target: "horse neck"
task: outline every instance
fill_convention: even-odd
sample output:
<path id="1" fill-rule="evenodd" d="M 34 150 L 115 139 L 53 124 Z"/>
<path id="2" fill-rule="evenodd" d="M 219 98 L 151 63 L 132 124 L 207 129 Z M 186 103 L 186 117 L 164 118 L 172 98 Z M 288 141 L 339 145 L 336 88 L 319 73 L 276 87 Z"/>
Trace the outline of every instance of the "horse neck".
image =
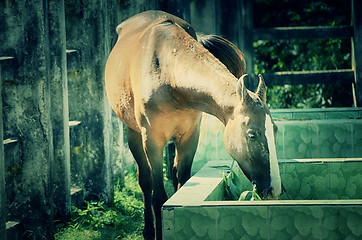
<path id="1" fill-rule="evenodd" d="M 176 92 L 180 93 L 178 97 L 182 99 L 182 104 L 188 105 L 186 107 L 195 109 L 216 116 L 225 126 L 237 103 L 236 88 L 237 79 L 232 75 L 222 63 L 206 50 L 201 47 L 195 42 L 194 48 L 199 48 L 197 54 L 189 50 L 184 53 L 180 54 L 176 57 L 175 72 L 175 86 Z"/>

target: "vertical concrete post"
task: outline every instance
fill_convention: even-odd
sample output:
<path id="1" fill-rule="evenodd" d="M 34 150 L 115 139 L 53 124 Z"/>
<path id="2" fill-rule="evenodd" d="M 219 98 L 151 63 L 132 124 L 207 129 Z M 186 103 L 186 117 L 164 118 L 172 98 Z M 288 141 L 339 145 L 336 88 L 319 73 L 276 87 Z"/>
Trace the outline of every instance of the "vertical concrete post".
<path id="1" fill-rule="evenodd" d="M 80 121 L 82 123 L 77 126 L 82 135 L 76 145 L 71 145 L 71 177 L 72 187 L 76 187 L 83 188 L 87 198 L 102 199 L 107 202 L 111 201 L 113 197 L 113 183 L 111 163 L 111 111 L 106 98 L 104 86 L 104 70 L 107 57 L 110 50 L 110 42 L 109 31 L 107 25 L 110 12 L 107 11 L 107 1 L 103 0 L 86 0 L 84 1 L 74 1 L 65 5 L 67 45 L 68 48 L 77 50 L 78 60 L 78 68 L 68 72 L 69 110 L 70 120 Z"/>
<path id="2" fill-rule="evenodd" d="M 53 1 L 47 1 L 48 13 L 46 17 L 48 18 L 49 66 L 50 96 L 51 94 L 51 118 L 53 130 L 54 160 L 54 193 L 55 213 L 57 218 L 66 220 L 70 215 L 71 202 L 70 195 L 70 156 L 69 133 L 68 91 L 66 57 L 66 40 L 65 23 L 64 0 L 55 0 Z"/>
<path id="3" fill-rule="evenodd" d="M 117 11 L 117 24 L 116 26 L 128 18 L 143 11 L 149 10 L 153 10 L 158 9 L 158 0 L 137 1 L 125 0 L 127 1 L 116 1 L 120 4 L 116 7 Z M 113 31 L 116 29 L 112 29 Z M 115 9 L 112 10 L 115 11 Z"/>
<path id="4" fill-rule="evenodd" d="M 196 32 L 200 32 L 204 34 L 214 34 L 216 33 L 215 26 L 215 21 L 216 21 L 215 17 L 216 9 L 215 0 L 200 0 L 196 1 L 190 1 L 190 6 L 191 24 L 195 30 Z"/>
<path id="5" fill-rule="evenodd" d="M 2 88 L 1 69 L 1 65 L 0 66 L 0 239 L 6 239 L 6 214 L 7 216 L 5 205 L 6 205 L 5 190 L 5 180 L 4 161 L 4 156 L 3 135 L 3 126 L 2 105 Z M 1 63 L 1 59 L 0 58 L 0 63 Z"/>
<path id="6" fill-rule="evenodd" d="M 352 40 L 352 68 L 355 73 L 355 82 L 356 94 L 355 92 L 357 102 L 358 103 L 354 104 L 361 108 L 362 104 L 362 11 L 362 2 L 357 0 L 352 0 L 352 23 L 354 31 L 354 36 Z"/>
<path id="7" fill-rule="evenodd" d="M 258 82 L 255 77 L 254 70 L 254 59 L 253 36 L 254 23 L 253 16 L 253 1 L 243 0 L 238 3 L 238 12 L 239 14 L 238 19 L 238 23 L 239 28 L 238 33 L 238 40 L 237 45 L 243 53 L 246 61 L 247 70 L 246 68 L 247 73 L 251 75 L 246 83 L 249 89 L 256 90 Z"/>
<path id="8" fill-rule="evenodd" d="M 254 74 L 253 51 L 253 1 L 245 0 L 216 0 L 216 19 L 218 19 L 216 23 L 217 34 L 221 34 L 221 35 L 226 37 L 235 44 L 236 44 L 243 53 L 246 61 L 247 71 L 251 76 Z M 254 77 L 250 77 L 246 83 L 248 88 L 253 90 L 257 87 L 257 82 L 253 81 Z M 229 11 L 232 9 L 234 11 Z"/>
<path id="9" fill-rule="evenodd" d="M 52 180 L 53 168 L 53 145 L 52 126 L 50 114 L 49 68 L 49 48 L 47 38 L 47 17 L 46 0 L 21 1 L 1 1 L 1 11 L 0 18 L 1 26 L 0 51 L 8 55 L 14 56 L 14 67 L 15 77 L 3 87 L 4 123 L 4 136 L 9 137 L 16 137 L 21 147 L 20 161 L 5 174 L 11 175 L 12 182 L 6 183 L 6 191 L 11 194 L 7 195 L 9 205 L 9 213 L 12 218 L 20 220 L 24 239 L 53 239 L 53 184 Z"/>
<path id="10" fill-rule="evenodd" d="M 158 0 L 158 4 L 160 9 L 167 12 L 177 16 L 187 21 L 188 22 L 190 22 L 190 1 L 188 0 Z"/>

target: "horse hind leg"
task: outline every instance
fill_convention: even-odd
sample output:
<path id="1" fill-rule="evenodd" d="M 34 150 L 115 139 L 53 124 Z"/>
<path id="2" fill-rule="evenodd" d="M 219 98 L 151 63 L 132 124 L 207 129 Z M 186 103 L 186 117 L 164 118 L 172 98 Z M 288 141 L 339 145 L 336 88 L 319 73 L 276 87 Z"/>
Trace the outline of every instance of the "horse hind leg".
<path id="1" fill-rule="evenodd" d="M 144 208 L 144 226 L 143 235 L 145 239 L 150 239 L 154 240 L 155 236 L 155 230 L 153 220 L 154 220 L 153 216 L 152 205 L 152 181 L 150 168 L 145 154 L 143 148 L 142 143 L 142 139 L 141 134 L 129 128 L 128 127 L 127 135 L 129 147 L 137 163 L 137 171 L 138 181 L 141 188 L 143 194 Z"/>
<path id="2" fill-rule="evenodd" d="M 162 206 L 168 199 L 164 186 L 163 181 L 163 146 L 154 144 L 157 141 L 153 141 L 152 134 L 148 134 L 145 142 L 144 143 L 144 147 L 149 164 L 150 163 L 152 171 L 151 171 L 153 190 L 152 200 L 153 210 L 155 216 L 156 228 L 156 240 L 162 240 L 162 218 L 161 214 Z"/>

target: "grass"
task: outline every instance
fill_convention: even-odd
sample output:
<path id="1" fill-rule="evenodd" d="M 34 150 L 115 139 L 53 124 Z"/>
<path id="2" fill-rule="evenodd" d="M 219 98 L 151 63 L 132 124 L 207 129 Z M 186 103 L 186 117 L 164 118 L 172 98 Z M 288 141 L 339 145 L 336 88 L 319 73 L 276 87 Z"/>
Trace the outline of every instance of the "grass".
<path id="1" fill-rule="evenodd" d="M 115 185 L 114 200 L 110 207 L 101 202 L 84 202 L 84 205 L 80 208 L 73 207 L 71 220 L 67 227 L 58 227 L 55 234 L 55 240 L 92 240 L 137 239 L 143 239 L 142 233 L 143 227 L 143 208 L 142 193 L 139 187 L 135 173 L 129 172 L 125 178 L 125 186 L 121 187 L 118 181 Z"/>
<path id="2" fill-rule="evenodd" d="M 72 213 L 71 220 L 66 227 L 60 226 L 56 227 L 55 240 L 113 240 L 117 239 L 134 240 L 139 240 L 143 239 L 142 233 L 144 224 L 143 207 L 143 201 L 142 192 L 138 184 L 136 173 L 135 171 L 130 170 L 125 177 L 125 187 L 121 186 L 120 181 L 116 181 L 114 188 L 114 200 L 110 207 L 103 203 L 105 202 L 89 201 L 85 201 L 82 208 L 72 207 Z M 165 178 L 165 188 L 169 198 L 173 193 L 173 187 L 171 181 Z"/>
<path id="3" fill-rule="evenodd" d="M 252 190 L 248 190 L 241 192 L 241 189 L 238 188 L 236 183 L 238 178 L 236 173 L 233 171 L 234 161 L 233 161 L 231 166 L 229 167 L 228 165 L 212 166 L 214 168 L 219 168 L 224 170 L 225 171 L 220 171 L 221 175 L 222 175 L 225 189 L 225 193 L 224 196 L 225 200 L 229 200 L 248 201 L 256 201 L 254 200 L 260 201 L 262 200 L 260 196 L 258 194 L 256 189 L 256 185 L 253 185 L 253 189 Z"/>

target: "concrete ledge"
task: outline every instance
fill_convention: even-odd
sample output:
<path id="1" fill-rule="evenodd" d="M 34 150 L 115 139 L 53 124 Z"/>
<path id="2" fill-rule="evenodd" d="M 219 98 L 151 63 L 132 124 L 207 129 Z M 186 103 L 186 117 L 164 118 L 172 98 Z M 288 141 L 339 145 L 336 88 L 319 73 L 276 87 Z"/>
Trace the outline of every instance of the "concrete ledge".
<path id="1" fill-rule="evenodd" d="M 360 119 L 362 116 L 362 108 L 314 108 L 310 109 L 274 109 L 270 111 L 275 121 L 276 120 L 305 120 L 310 119 L 308 120 L 315 119 Z"/>
<path id="2" fill-rule="evenodd" d="M 79 65 L 80 61 L 80 51 L 73 49 L 68 49 L 66 50 L 67 62 L 67 71 L 70 72 L 79 71 L 80 69 Z"/>
<path id="3" fill-rule="evenodd" d="M 22 239 L 22 232 L 21 225 L 19 221 L 10 221 L 6 222 L 6 229 L 7 239 L 15 240 L 19 240 Z"/>
<path id="4" fill-rule="evenodd" d="M 227 173 L 227 168 L 222 168 L 222 166 L 231 166 L 232 161 L 213 161 L 208 163 L 198 172 L 185 183 L 183 187 L 178 190 L 164 205 L 164 208 L 173 207 L 179 207 L 193 205 L 202 205 L 206 199 L 219 200 L 223 199 L 217 199 L 216 195 L 220 197 L 221 194 L 213 193 L 224 186 L 222 176 L 220 172 L 224 172 Z"/>
<path id="5" fill-rule="evenodd" d="M 74 206 L 79 207 L 83 204 L 84 198 L 84 193 L 83 189 L 79 188 L 71 188 L 71 206 Z"/>
<path id="6" fill-rule="evenodd" d="M 15 81 L 15 77 L 18 66 L 19 67 L 17 62 L 15 58 L 11 56 L 0 56 L 1 68 L 2 72 L 1 73 L 1 80 L 5 83 L 14 83 Z"/>

